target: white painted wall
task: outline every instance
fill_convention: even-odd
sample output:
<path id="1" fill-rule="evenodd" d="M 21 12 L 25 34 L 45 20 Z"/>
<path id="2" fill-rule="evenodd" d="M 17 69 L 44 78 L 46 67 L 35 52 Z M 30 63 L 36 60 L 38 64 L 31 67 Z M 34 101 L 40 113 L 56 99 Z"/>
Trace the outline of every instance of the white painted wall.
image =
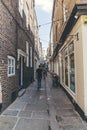
<path id="1" fill-rule="evenodd" d="M 83 61 L 84 75 L 84 93 L 85 107 L 85 114 L 87 117 L 87 25 L 83 24 L 82 29 L 83 43 Z"/>

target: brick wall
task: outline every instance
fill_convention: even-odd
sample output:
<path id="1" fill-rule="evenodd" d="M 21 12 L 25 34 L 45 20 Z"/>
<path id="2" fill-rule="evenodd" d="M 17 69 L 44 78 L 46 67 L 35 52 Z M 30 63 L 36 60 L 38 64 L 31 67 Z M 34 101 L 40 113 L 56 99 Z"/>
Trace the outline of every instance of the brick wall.
<path id="1" fill-rule="evenodd" d="M 8 12 L 1 2 L 0 0 L 0 2 L 0 28 L 1 28 L 0 35 L 0 73 L 1 81 L 2 89 L 2 93 L 3 109 L 5 109 L 11 102 L 11 96 L 14 91 L 17 91 L 17 85 L 18 87 L 17 80 L 17 75 L 10 77 L 9 78 L 7 73 L 8 71 L 8 64 L 7 57 L 8 55 L 13 56 L 16 60 L 16 55 L 17 57 L 16 52 L 16 26 L 15 22 L 12 17 Z M 10 7 L 10 1 L 9 1 L 5 3 L 9 6 L 7 7 Z M 12 10 L 12 8 L 9 9 Z M 17 74 L 17 71 L 16 72 Z"/>
<path id="2" fill-rule="evenodd" d="M 0 73 L 2 88 L 2 95 L 3 95 L 2 99 L 3 111 L 12 101 L 12 95 L 16 96 L 15 97 L 17 96 L 16 93 L 14 94 L 16 95 L 12 94 L 15 92 L 19 91 L 18 90 L 19 82 L 19 73 L 18 75 L 19 70 L 17 68 L 18 61 L 17 60 L 17 49 L 21 49 L 22 50 L 26 53 L 26 41 L 28 41 L 30 45 L 29 44 L 29 48 L 31 45 L 33 48 L 34 40 L 33 32 L 31 31 L 27 33 L 22 29 L 25 28 L 26 18 L 24 13 L 23 17 L 22 19 L 18 11 L 18 0 L 7 0 L 9 1 L 3 0 L 5 4 L 4 6 L 2 2 L 0 1 Z M 7 74 L 8 68 L 8 64 L 7 57 L 8 55 L 13 56 L 16 60 L 16 72 L 15 76 L 10 77 L 9 78 Z M 24 64 L 24 87 L 28 85 L 31 81 L 31 77 L 33 77 L 33 73 L 34 71 L 32 66 L 32 68 L 28 67 L 26 67 L 26 61 Z M 31 72 L 31 76 L 29 76 L 30 74 Z"/>

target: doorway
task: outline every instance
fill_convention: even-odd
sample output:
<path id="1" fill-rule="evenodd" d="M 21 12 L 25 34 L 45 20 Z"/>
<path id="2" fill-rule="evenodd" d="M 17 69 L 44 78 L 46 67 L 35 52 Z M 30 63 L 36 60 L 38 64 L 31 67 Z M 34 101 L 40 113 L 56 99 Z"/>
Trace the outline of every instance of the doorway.
<path id="1" fill-rule="evenodd" d="M 23 83 L 24 80 L 23 81 L 24 78 L 24 57 L 22 56 L 20 56 L 19 65 L 19 89 L 22 89 L 24 84 L 24 81 Z"/>

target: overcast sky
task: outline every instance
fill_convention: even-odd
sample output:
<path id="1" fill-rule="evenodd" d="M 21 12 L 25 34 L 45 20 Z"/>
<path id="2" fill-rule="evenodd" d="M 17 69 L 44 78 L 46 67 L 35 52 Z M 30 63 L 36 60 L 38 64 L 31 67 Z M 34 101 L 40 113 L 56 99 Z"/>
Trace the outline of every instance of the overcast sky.
<path id="1" fill-rule="evenodd" d="M 46 48 L 48 47 L 49 38 L 50 28 L 51 24 L 44 25 L 42 24 L 45 24 L 51 22 L 52 11 L 53 5 L 53 0 L 35 0 L 36 11 L 38 22 L 39 25 L 43 25 L 40 27 L 39 30 L 39 34 L 43 47 Z"/>

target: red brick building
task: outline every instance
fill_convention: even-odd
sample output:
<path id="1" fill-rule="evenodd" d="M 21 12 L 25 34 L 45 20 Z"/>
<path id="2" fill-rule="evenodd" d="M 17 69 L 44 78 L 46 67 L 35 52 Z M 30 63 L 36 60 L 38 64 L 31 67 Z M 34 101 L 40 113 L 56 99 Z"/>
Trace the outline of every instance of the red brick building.
<path id="1" fill-rule="evenodd" d="M 34 56 L 34 52 L 33 54 L 34 48 L 34 35 L 33 31 L 34 31 L 33 25 L 34 17 L 34 0 L 33 1 L 31 0 L 30 1 L 26 0 L 4 0 L 0 0 L 0 92 L 2 95 L 1 104 L 2 102 L 2 110 L 6 108 L 9 104 L 14 101 L 17 96 L 18 90 L 19 90 L 28 86 L 32 81 L 34 77 L 34 60 L 33 62 Z"/>

